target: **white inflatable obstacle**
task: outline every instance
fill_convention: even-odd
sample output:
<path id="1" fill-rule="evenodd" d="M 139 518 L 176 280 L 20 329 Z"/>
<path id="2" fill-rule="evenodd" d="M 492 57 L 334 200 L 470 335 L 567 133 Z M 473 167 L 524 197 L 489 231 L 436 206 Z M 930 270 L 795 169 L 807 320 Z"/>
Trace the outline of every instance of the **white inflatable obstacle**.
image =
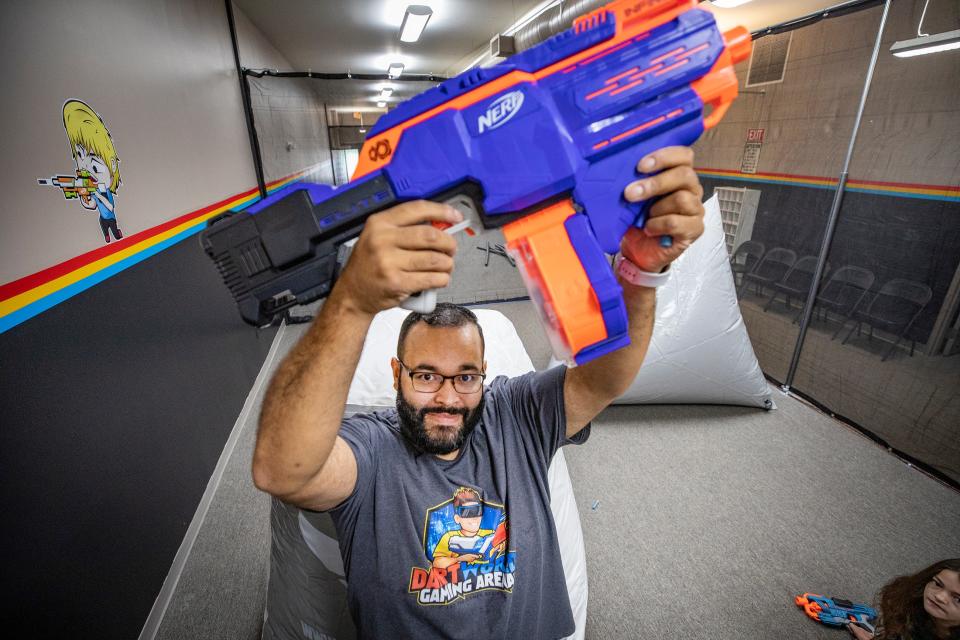
<path id="1" fill-rule="evenodd" d="M 705 232 L 671 267 L 672 274 L 668 282 L 658 289 L 655 327 L 644 363 L 630 388 L 614 403 L 621 404 L 727 404 L 752 406 L 769 409 L 774 408 L 769 386 L 760 368 L 741 315 L 726 246 L 717 197 L 713 196 L 705 204 Z M 560 363 L 551 359 L 550 367 Z"/>

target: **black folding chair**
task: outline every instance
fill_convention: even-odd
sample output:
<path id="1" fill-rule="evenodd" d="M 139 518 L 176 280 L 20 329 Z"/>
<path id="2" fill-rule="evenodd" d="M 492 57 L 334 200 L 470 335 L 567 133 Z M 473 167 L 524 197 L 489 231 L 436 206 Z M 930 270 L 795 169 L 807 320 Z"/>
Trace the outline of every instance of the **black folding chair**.
<path id="1" fill-rule="evenodd" d="M 730 260 L 731 269 L 733 273 L 735 285 L 739 289 L 743 282 L 743 276 L 752 270 L 762 258 L 765 252 L 765 247 L 763 243 L 758 241 L 748 240 L 741 243 L 735 250 Z M 740 278 L 739 285 L 737 278 L 739 274 Z"/>
<path id="2" fill-rule="evenodd" d="M 859 337 L 861 324 L 867 324 L 870 329 L 869 336 L 871 339 L 874 327 L 896 335 L 897 339 L 882 358 L 882 362 L 887 360 L 932 298 L 932 289 L 926 284 L 906 279 L 894 279 L 885 283 L 877 294 L 865 309 L 854 313 L 855 325 L 850 330 L 843 341 L 845 345 L 855 327 Z M 911 339 L 910 357 L 913 356 L 915 340 Z"/>
<path id="3" fill-rule="evenodd" d="M 829 318 L 829 312 L 833 312 L 843 317 L 842 321 L 830 340 L 835 339 L 854 313 L 858 309 L 872 287 L 875 280 L 875 274 L 867 269 L 850 265 L 846 265 L 832 272 L 818 294 L 815 303 L 815 314 L 818 309 L 822 317 Z M 793 321 L 797 322 L 803 309 Z"/>
<path id="4" fill-rule="evenodd" d="M 782 279 L 796 261 L 796 254 L 791 250 L 780 247 L 775 247 L 764 254 L 764 255 L 751 272 L 744 274 L 744 286 L 748 281 L 755 283 L 757 295 L 762 295 L 763 286 L 770 286 Z"/>
<path id="5" fill-rule="evenodd" d="M 801 301 L 801 309 L 805 298 L 808 294 L 810 289 L 817 263 L 817 256 L 809 255 L 801 258 L 794 263 L 779 282 L 773 283 L 774 292 L 762 309 L 767 311 L 779 294 L 783 293 L 788 310 L 791 305 L 791 297 L 798 297 Z M 829 271 L 829 263 L 825 267 L 824 274 Z"/>

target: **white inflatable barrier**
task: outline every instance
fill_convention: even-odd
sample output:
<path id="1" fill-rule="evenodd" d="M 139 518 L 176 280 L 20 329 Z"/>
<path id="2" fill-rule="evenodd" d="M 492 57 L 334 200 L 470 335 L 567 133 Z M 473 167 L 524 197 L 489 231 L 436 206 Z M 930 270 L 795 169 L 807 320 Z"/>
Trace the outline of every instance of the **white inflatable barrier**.
<path id="1" fill-rule="evenodd" d="M 671 278 L 657 292 L 657 314 L 650 345 L 642 367 L 631 386 L 615 403 L 620 404 L 723 404 L 754 406 L 767 409 L 774 408 L 768 384 L 760 368 L 741 315 L 725 242 L 718 201 L 715 195 L 704 204 L 706 210 L 704 234 L 671 266 Z M 551 358 L 550 367 L 560 364 Z"/>

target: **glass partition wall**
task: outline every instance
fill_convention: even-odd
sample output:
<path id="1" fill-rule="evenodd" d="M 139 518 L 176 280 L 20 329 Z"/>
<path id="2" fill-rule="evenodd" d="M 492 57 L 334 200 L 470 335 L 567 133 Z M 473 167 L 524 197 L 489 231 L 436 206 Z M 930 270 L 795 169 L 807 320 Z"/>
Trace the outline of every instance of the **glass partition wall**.
<path id="1" fill-rule="evenodd" d="M 890 54 L 893 42 L 915 38 L 924 2 L 908 0 L 890 3 L 872 75 L 870 65 L 884 11 L 884 3 L 756 40 L 753 61 L 739 69 L 743 93 L 722 122 L 697 144 L 697 166 L 707 194 L 718 194 L 744 319 L 762 368 L 769 377 L 841 416 L 947 480 L 960 482 L 960 273 L 960 50 L 903 58 Z M 955 2 L 929 7 L 923 29 L 932 34 L 959 28 L 960 18 Z M 833 229 L 830 218 L 868 75 L 869 87 Z M 812 297 L 811 292 L 826 238 L 828 250 Z"/>

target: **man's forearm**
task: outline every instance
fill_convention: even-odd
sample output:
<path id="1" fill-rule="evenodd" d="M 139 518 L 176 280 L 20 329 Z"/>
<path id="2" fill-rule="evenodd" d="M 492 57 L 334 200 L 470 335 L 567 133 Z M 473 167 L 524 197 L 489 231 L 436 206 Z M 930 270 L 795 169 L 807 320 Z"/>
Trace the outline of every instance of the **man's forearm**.
<path id="1" fill-rule="evenodd" d="M 335 288 L 323 306 L 315 322 L 283 362 L 271 382 L 265 397 L 261 414 L 253 466 L 256 486 L 279 495 L 295 492 L 320 471 L 332 450 L 339 428 L 350 385 L 359 359 L 372 316 L 359 310 Z"/>
<path id="2" fill-rule="evenodd" d="M 630 345 L 599 358 L 577 368 L 578 375 L 584 375 L 584 382 L 599 395 L 608 395 L 612 400 L 625 392 L 636 376 L 645 357 L 649 344 L 655 319 L 656 290 L 652 288 L 638 287 L 621 281 L 629 322 Z"/>

